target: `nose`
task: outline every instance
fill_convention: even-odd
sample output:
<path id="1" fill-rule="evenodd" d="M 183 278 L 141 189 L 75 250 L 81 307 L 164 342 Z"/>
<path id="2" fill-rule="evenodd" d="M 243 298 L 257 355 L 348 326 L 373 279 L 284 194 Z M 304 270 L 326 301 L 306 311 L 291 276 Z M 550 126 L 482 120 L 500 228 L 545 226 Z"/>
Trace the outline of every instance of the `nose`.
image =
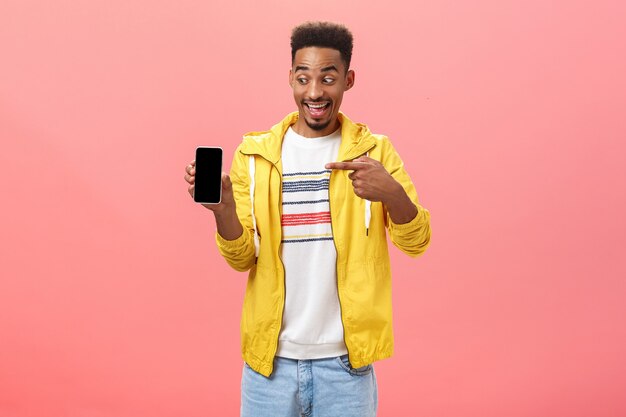
<path id="1" fill-rule="evenodd" d="M 308 84 L 307 95 L 307 99 L 313 100 L 317 100 L 323 96 L 323 91 L 321 83 L 316 81 L 312 81 Z"/>

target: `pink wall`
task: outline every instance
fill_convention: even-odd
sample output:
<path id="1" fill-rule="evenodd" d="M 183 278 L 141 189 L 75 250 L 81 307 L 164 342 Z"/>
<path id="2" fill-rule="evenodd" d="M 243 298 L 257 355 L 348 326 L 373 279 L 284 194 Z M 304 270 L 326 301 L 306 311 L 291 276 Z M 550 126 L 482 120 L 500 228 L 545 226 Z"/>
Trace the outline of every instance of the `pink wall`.
<path id="1" fill-rule="evenodd" d="M 294 108 L 288 84 L 290 27 L 308 18 L 344 21 L 355 32 L 356 87 L 344 97 L 346 114 L 393 138 L 432 217 L 433 242 L 425 257 L 413 261 L 393 249 L 396 357 L 378 364 L 382 416 L 475 417 L 525 416 L 609 417 L 626 415 L 626 284 L 626 192 L 626 48 L 626 6 L 622 0 L 502 1 L 282 1 L 83 1 L 3 0 L 0 4 L 0 178 L 2 190 L 0 256 L 0 417 L 70 416 L 102 417 L 238 415 L 240 368 L 238 324 L 246 275 L 232 272 L 215 251 L 213 218 L 187 196 L 183 173 L 196 145 L 222 145 L 229 158 L 244 131 L 265 129 Z"/>

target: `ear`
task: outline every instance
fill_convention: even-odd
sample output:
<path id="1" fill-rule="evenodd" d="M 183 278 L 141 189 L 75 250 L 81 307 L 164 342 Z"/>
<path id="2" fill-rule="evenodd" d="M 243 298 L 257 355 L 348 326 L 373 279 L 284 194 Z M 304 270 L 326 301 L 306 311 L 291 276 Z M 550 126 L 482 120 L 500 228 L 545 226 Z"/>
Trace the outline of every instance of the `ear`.
<path id="1" fill-rule="evenodd" d="M 291 67 L 289 70 L 289 83 L 290 87 L 294 88 L 293 87 L 293 72 Z"/>
<path id="2" fill-rule="evenodd" d="M 345 89 L 346 91 L 350 89 L 354 86 L 355 78 L 355 74 L 354 70 L 349 70 L 346 75 L 346 87 Z"/>

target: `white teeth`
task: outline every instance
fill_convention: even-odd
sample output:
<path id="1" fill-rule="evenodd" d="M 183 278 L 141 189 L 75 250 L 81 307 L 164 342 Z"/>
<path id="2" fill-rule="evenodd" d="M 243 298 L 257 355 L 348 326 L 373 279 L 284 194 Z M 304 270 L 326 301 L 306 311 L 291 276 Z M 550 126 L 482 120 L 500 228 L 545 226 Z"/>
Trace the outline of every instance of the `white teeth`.
<path id="1" fill-rule="evenodd" d="M 324 104 L 308 104 L 306 105 L 310 108 L 316 109 L 320 109 L 326 107 L 327 104 L 326 103 Z"/>

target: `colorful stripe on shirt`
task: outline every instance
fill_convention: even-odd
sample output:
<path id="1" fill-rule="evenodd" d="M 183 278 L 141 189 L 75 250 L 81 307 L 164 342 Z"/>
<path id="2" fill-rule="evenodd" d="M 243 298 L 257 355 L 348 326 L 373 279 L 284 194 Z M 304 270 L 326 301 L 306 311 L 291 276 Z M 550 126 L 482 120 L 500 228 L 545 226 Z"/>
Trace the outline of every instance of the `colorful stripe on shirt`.
<path id="1" fill-rule="evenodd" d="M 301 172 L 287 172 L 283 174 L 283 182 L 282 186 L 283 196 L 283 214 L 281 220 L 283 231 L 283 243 L 301 243 L 332 240 L 331 219 L 330 215 L 328 193 L 330 170 L 323 171 Z"/>

